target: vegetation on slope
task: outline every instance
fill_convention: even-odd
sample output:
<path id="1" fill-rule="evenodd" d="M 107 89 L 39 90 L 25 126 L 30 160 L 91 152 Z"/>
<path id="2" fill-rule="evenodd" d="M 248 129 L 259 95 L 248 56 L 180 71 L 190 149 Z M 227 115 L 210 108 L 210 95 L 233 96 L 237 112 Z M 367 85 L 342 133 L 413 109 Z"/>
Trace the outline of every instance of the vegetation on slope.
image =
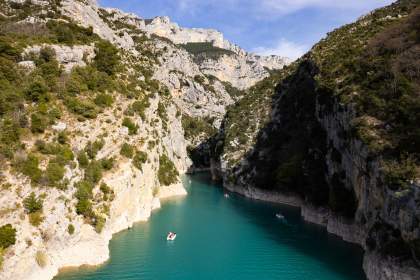
<path id="1" fill-rule="evenodd" d="M 319 87 L 328 94 L 336 96 L 345 104 L 354 104 L 358 116 L 353 120 L 355 136 L 359 138 L 368 145 L 371 152 L 383 156 L 387 181 L 396 189 L 403 187 L 411 180 L 420 176 L 420 171 L 418 167 L 420 163 L 420 130 L 418 125 L 420 121 L 420 99 L 418 93 L 420 89 L 420 62 L 419 58 L 420 30 L 420 8 L 416 8 L 418 1 L 401 1 L 388 7 L 377 11 L 353 24 L 348 25 L 329 34 L 328 38 L 314 47 L 310 54 L 319 67 L 320 72 L 317 76 Z"/>
<path id="2" fill-rule="evenodd" d="M 336 30 L 318 44 L 304 57 L 284 70 L 280 76 L 273 76 L 258 84 L 251 92 L 229 109 L 224 125 L 225 131 L 224 153 L 232 166 L 243 156 L 234 157 L 238 150 L 249 148 L 252 136 L 264 126 L 264 122 L 270 120 L 270 108 L 274 107 L 273 94 L 274 84 L 279 83 L 279 89 L 290 84 L 290 76 L 297 71 L 299 65 L 307 61 L 313 61 L 317 72 L 314 76 L 316 84 L 317 100 L 323 107 L 324 112 L 332 111 L 335 98 L 343 105 L 353 107 L 357 114 L 352 123 L 354 129 L 346 132 L 348 137 L 355 137 L 361 140 L 368 146 L 372 156 L 379 155 L 383 158 L 385 177 L 390 186 L 395 189 L 404 188 L 412 180 L 419 177 L 420 143 L 418 123 L 420 123 L 420 99 L 418 94 L 420 86 L 418 50 L 420 32 L 419 27 L 420 9 L 415 7 L 418 1 L 401 1 L 391 6 L 378 10 L 354 23 L 345 26 Z M 292 174 L 297 171 L 290 168 L 298 157 L 294 157 L 280 169 L 279 179 L 283 184 L 286 178 L 284 172 Z M 301 98 L 312 99 L 309 95 Z"/>
<path id="3" fill-rule="evenodd" d="M 189 42 L 191 43 L 177 45 L 180 47 L 184 49 L 188 52 L 197 57 L 204 58 L 217 59 L 221 56 L 226 55 L 234 55 L 234 52 L 228 50 L 213 46 L 213 43 L 209 42 Z"/>

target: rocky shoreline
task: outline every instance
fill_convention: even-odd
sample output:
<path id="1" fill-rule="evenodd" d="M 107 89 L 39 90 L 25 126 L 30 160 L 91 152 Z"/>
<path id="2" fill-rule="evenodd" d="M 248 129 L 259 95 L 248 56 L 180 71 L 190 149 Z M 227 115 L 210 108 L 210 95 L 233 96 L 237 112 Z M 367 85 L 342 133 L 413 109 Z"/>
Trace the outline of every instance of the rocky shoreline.
<path id="1" fill-rule="evenodd" d="M 339 236 L 345 241 L 359 245 L 365 250 L 363 261 L 363 267 L 367 279 L 372 280 L 407 280 L 420 279 L 420 270 L 410 266 L 401 266 L 398 262 L 383 258 L 378 254 L 367 252 L 365 242 L 367 234 L 359 225 L 333 213 L 329 209 L 323 208 L 317 208 L 311 205 L 306 204 L 300 197 L 292 194 L 282 194 L 277 192 L 267 191 L 251 187 L 238 186 L 224 183 L 224 188 L 231 192 L 253 199 L 275 203 L 285 204 L 290 206 L 299 207 L 301 210 L 301 215 L 305 221 L 319 225 L 324 226 L 329 233 Z"/>
<path id="2" fill-rule="evenodd" d="M 79 242 L 65 248 L 61 248 L 55 259 L 51 260 L 51 264 L 47 267 L 41 270 L 34 271 L 29 275 L 24 278 L 29 280 L 46 279 L 52 279 L 63 270 L 75 269 L 82 266 L 99 266 L 106 262 L 110 256 L 109 247 L 108 245 L 114 234 L 132 228 L 135 223 L 140 222 L 145 222 L 150 218 L 152 211 L 161 208 L 161 201 L 179 196 L 185 196 L 187 193 L 181 182 L 170 186 L 161 188 L 158 193 L 157 197 L 150 196 L 141 203 L 137 205 L 137 209 L 141 215 L 135 215 L 130 219 L 126 219 L 124 224 L 121 223 L 121 217 L 117 217 L 113 218 L 114 224 L 109 225 L 108 229 L 99 235 L 95 233 L 89 225 L 84 225 Z M 120 207 L 117 204 L 112 207 Z"/>

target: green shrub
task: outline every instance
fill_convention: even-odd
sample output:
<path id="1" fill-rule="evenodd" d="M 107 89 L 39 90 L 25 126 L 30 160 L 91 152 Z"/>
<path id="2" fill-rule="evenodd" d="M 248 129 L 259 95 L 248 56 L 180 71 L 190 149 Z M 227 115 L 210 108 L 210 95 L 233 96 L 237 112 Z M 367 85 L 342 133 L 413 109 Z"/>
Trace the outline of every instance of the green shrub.
<path id="1" fill-rule="evenodd" d="M 104 217 L 96 215 L 95 220 L 95 231 L 100 234 L 102 231 L 105 225 L 106 221 L 106 219 Z"/>
<path id="2" fill-rule="evenodd" d="M 38 113 L 35 113 L 31 115 L 31 131 L 34 133 L 43 133 L 46 129 L 47 128 L 49 123 L 48 119 L 44 116 Z"/>
<path id="3" fill-rule="evenodd" d="M 113 191 L 107 184 L 103 183 L 100 185 L 100 189 L 103 194 L 103 199 L 106 201 L 112 200 L 114 196 L 114 192 Z"/>
<path id="4" fill-rule="evenodd" d="M 25 91 L 25 95 L 28 100 L 35 102 L 45 102 L 49 100 L 48 91 L 49 90 L 47 85 L 45 81 L 42 77 L 38 76 L 34 77 L 32 82 L 29 85 Z"/>
<path id="5" fill-rule="evenodd" d="M 64 131 L 62 131 L 58 133 L 57 140 L 60 144 L 64 145 L 64 144 L 68 143 L 69 140 L 68 137 L 67 133 Z"/>
<path id="6" fill-rule="evenodd" d="M 16 240 L 16 229 L 13 228 L 11 224 L 7 224 L 0 227 L 0 248 L 5 249 L 15 244 Z"/>
<path id="7" fill-rule="evenodd" d="M 166 109 L 163 103 L 161 102 L 159 102 L 158 105 L 158 110 L 157 108 L 158 115 L 160 118 L 162 122 L 162 125 L 165 130 L 167 129 L 168 116 L 167 115 Z"/>
<path id="8" fill-rule="evenodd" d="M 104 107 L 109 107 L 113 104 L 114 100 L 114 99 L 111 95 L 103 93 L 100 93 L 95 97 L 94 102 L 97 106 Z"/>
<path id="9" fill-rule="evenodd" d="M 410 157 L 406 157 L 398 161 L 387 161 L 383 163 L 385 176 L 385 182 L 389 187 L 390 189 L 395 190 L 399 190 L 407 188 L 409 185 L 411 180 L 414 181 L 416 177 L 416 165 L 414 159 Z"/>
<path id="10" fill-rule="evenodd" d="M 107 73 L 107 74 L 112 75 L 117 71 L 117 69 L 119 62 L 118 49 L 108 41 L 101 41 L 95 44 L 95 54 L 96 54 L 95 58 L 94 63 L 96 67 L 99 71 Z"/>
<path id="11" fill-rule="evenodd" d="M 75 197 L 80 200 L 81 199 L 91 199 L 92 197 L 92 193 L 94 186 L 92 182 L 91 181 L 83 180 L 76 183 L 75 186 L 77 190 L 75 194 Z"/>
<path id="12" fill-rule="evenodd" d="M 85 151 L 89 157 L 89 158 L 93 159 L 96 158 L 97 153 L 104 147 L 105 143 L 106 142 L 102 139 L 100 139 L 93 142 L 93 143 L 89 141 L 86 147 L 85 146 Z"/>
<path id="13" fill-rule="evenodd" d="M 104 183 L 103 182 L 100 186 L 100 189 L 103 194 L 106 195 L 110 194 L 112 191 L 108 185 Z"/>
<path id="14" fill-rule="evenodd" d="M 30 153 L 25 161 L 16 163 L 17 165 L 17 169 L 22 173 L 27 176 L 31 179 L 32 183 L 39 183 L 42 177 L 42 172 L 39 168 L 39 160 L 35 155 L 31 154 Z"/>
<path id="15" fill-rule="evenodd" d="M 4 257 L 5 249 L 4 250 L 1 246 L 0 249 L 0 270 L 2 269 L 3 261 L 4 261 Z"/>
<path id="16" fill-rule="evenodd" d="M 14 121 L 10 119 L 7 118 L 1 121 L 0 119 L 0 153 L 4 155 L 7 158 L 12 159 L 13 157 L 14 152 L 20 145 L 20 128 L 18 124 Z"/>
<path id="17" fill-rule="evenodd" d="M 68 233 L 71 235 L 73 235 L 75 231 L 75 228 L 73 224 L 69 224 L 68 227 Z"/>
<path id="18" fill-rule="evenodd" d="M 138 128 L 138 127 L 131 119 L 126 117 L 123 121 L 122 124 L 123 126 L 127 127 L 129 131 L 129 135 L 132 135 L 137 134 Z"/>
<path id="19" fill-rule="evenodd" d="M 91 217 L 93 213 L 91 201 L 87 199 L 79 199 L 76 205 L 76 213 L 85 217 Z"/>
<path id="20" fill-rule="evenodd" d="M 159 159 L 159 163 L 158 178 L 161 185 L 166 186 L 176 183 L 178 179 L 179 174 L 173 162 L 164 154 L 165 155 L 161 155 Z"/>
<path id="21" fill-rule="evenodd" d="M 54 160 L 57 163 L 63 166 L 74 160 L 74 155 L 69 145 L 58 145 L 58 149 L 59 148 L 56 154 L 56 156 Z"/>
<path id="22" fill-rule="evenodd" d="M 81 100 L 77 98 L 73 97 L 70 97 L 66 98 L 64 103 L 69 110 L 74 113 L 82 116 L 89 119 L 93 119 L 96 118 L 98 113 L 95 104 L 93 103 L 89 100 Z"/>
<path id="23" fill-rule="evenodd" d="M 143 120 L 147 119 L 146 118 L 145 111 L 150 105 L 149 99 L 147 97 L 143 97 L 141 101 L 135 101 L 132 105 L 132 110 L 138 114 L 141 118 Z"/>
<path id="24" fill-rule="evenodd" d="M 78 164 L 79 162 L 80 167 L 85 168 L 89 164 L 89 160 L 85 151 L 80 151 L 77 156 Z"/>
<path id="25" fill-rule="evenodd" d="M 59 43 L 68 45 L 81 44 L 89 44 L 95 41 L 99 40 L 99 38 L 93 31 L 92 27 L 85 28 L 81 26 L 71 22 L 58 21 L 54 20 L 47 21 L 47 28 L 54 34 L 53 38 Z"/>
<path id="26" fill-rule="evenodd" d="M 137 151 L 133 159 L 133 165 L 140 170 L 142 170 L 142 166 L 145 162 L 146 163 L 148 156 L 147 158 L 147 153 L 146 153 L 142 151 Z"/>
<path id="27" fill-rule="evenodd" d="M 44 218 L 41 211 L 36 211 L 38 212 L 30 213 L 29 216 L 29 220 L 30 224 L 34 226 L 34 227 L 38 227 L 44 220 Z"/>
<path id="28" fill-rule="evenodd" d="M 128 144 L 129 143 L 124 143 L 121 147 L 120 154 L 125 157 L 128 158 L 133 158 L 134 152 L 134 147 Z"/>
<path id="29" fill-rule="evenodd" d="M 23 203 L 25 210 L 29 213 L 34 213 L 42 210 L 43 206 L 43 202 L 39 197 L 38 199 L 33 191 L 29 196 L 24 199 Z"/>
<path id="30" fill-rule="evenodd" d="M 102 177 L 102 166 L 101 162 L 93 160 L 88 164 L 88 165 L 85 170 L 85 180 L 93 183 L 94 184 L 98 183 Z"/>
<path id="31" fill-rule="evenodd" d="M 101 165 L 104 170 L 111 170 L 114 166 L 114 162 L 115 160 L 112 156 L 111 158 L 107 158 L 101 159 Z"/>
<path id="32" fill-rule="evenodd" d="M 85 217 L 92 217 L 93 213 L 92 206 L 90 200 L 93 196 L 92 192 L 94 187 L 93 183 L 91 181 L 83 180 L 75 184 L 75 186 L 77 190 L 75 194 L 75 196 L 78 200 L 76 206 L 76 213 Z"/>
<path id="33" fill-rule="evenodd" d="M 43 154 L 51 155 L 55 155 L 55 159 L 53 161 L 58 164 L 62 166 L 63 166 L 67 164 L 74 159 L 74 155 L 69 145 L 63 145 L 55 143 L 45 143 L 45 142 L 41 140 L 37 140 L 35 144 L 37 148 L 37 150 Z"/>
<path id="34" fill-rule="evenodd" d="M 65 172 L 65 168 L 57 163 L 53 162 L 49 162 L 49 163 L 46 170 L 46 176 L 50 185 L 51 186 L 55 186 L 63 179 Z"/>
<path id="35" fill-rule="evenodd" d="M 193 42 L 191 43 L 183 44 L 178 46 L 183 48 L 190 53 L 196 56 L 204 56 L 208 58 L 212 58 L 216 59 L 223 55 L 234 55 L 234 52 L 224 49 L 213 46 L 213 43 L 209 42 Z"/>
<path id="36" fill-rule="evenodd" d="M 196 118 L 185 115 L 183 115 L 182 118 L 182 124 L 184 131 L 185 138 L 190 140 L 195 138 L 203 134 L 205 136 L 209 137 L 215 134 L 217 131 L 209 122 L 199 118 Z"/>

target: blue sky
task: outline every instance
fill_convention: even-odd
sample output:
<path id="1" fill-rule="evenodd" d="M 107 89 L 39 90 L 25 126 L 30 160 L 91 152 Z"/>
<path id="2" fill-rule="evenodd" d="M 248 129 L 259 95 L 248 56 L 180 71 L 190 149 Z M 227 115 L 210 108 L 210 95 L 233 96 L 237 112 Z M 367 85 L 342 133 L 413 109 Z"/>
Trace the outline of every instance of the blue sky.
<path id="1" fill-rule="evenodd" d="M 263 54 L 276 54 L 295 58 L 308 50 L 328 32 L 344 24 L 349 23 L 373 9 L 392 3 L 392 0 L 98 0 L 102 6 L 119 8 L 127 12 L 132 12 L 144 18 L 151 18 L 155 16 L 166 15 L 181 26 L 188 27 L 214 28 L 224 33 L 226 38 L 247 50 Z"/>

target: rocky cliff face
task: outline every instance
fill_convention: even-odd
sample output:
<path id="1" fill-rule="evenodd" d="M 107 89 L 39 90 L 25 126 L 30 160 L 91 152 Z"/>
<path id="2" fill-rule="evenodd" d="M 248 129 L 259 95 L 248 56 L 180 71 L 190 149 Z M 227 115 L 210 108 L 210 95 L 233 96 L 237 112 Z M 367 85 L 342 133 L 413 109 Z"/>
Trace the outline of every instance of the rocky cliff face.
<path id="1" fill-rule="evenodd" d="M 354 23 L 343 27 L 331 33 L 305 56 L 278 74 L 258 84 L 249 91 L 252 95 L 247 95 L 228 111 L 222 125 L 221 133 L 212 140 L 212 154 L 227 189 L 258 199 L 281 202 L 301 206 L 303 216 L 306 220 L 326 226 L 329 231 L 364 247 L 366 251 L 364 266 L 368 279 L 416 279 L 420 277 L 419 262 L 419 175 L 418 170 L 419 148 L 416 136 L 411 133 L 419 119 L 417 87 L 419 83 L 419 76 L 410 74 L 402 69 L 418 63 L 418 59 L 411 57 L 417 62 L 402 62 L 402 58 L 412 52 L 418 53 L 418 40 L 404 37 L 415 29 L 414 22 L 418 20 L 417 1 L 399 1 L 391 6 L 378 10 Z M 397 84 L 407 76 L 408 91 Z M 414 107 L 402 105 L 405 98 L 410 99 Z M 392 81 L 396 82 L 396 87 L 390 90 Z M 413 120 L 405 120 L 405 113 Z M 401 107 L 394 112 L 395 104 Z"/>
<path id="2" fill-rule="evenodd" d="M 0 232 L 2 236 L 0 247 L 0 279 L 51 279 L 61 267 L 100 264 L 109 257 L 108 242 L 113 234 L 149 217 L 152 210 L 160 207 L 160 198 L 186 194 L 179 177 L 192 166 L 187 147 L 209 137 L 220 126 L 227 107 L 242 97 L 242 91 L 268 75 L 267 69 L 281 69 L 287 60 L 277 57 L 260 57 L 249 54 L 225 40 L 220 32 L 209 30 L 182 29 L 165 18 L 156 18 L 151 22 L 115 9 L 101 9 L 95 1 L 62 0 L 37 1 L 0 0 L 0 26 L 1 30 L 0 71 L 0 131 Z M 173 34 L 166 31 L 176 28 Z"/>

